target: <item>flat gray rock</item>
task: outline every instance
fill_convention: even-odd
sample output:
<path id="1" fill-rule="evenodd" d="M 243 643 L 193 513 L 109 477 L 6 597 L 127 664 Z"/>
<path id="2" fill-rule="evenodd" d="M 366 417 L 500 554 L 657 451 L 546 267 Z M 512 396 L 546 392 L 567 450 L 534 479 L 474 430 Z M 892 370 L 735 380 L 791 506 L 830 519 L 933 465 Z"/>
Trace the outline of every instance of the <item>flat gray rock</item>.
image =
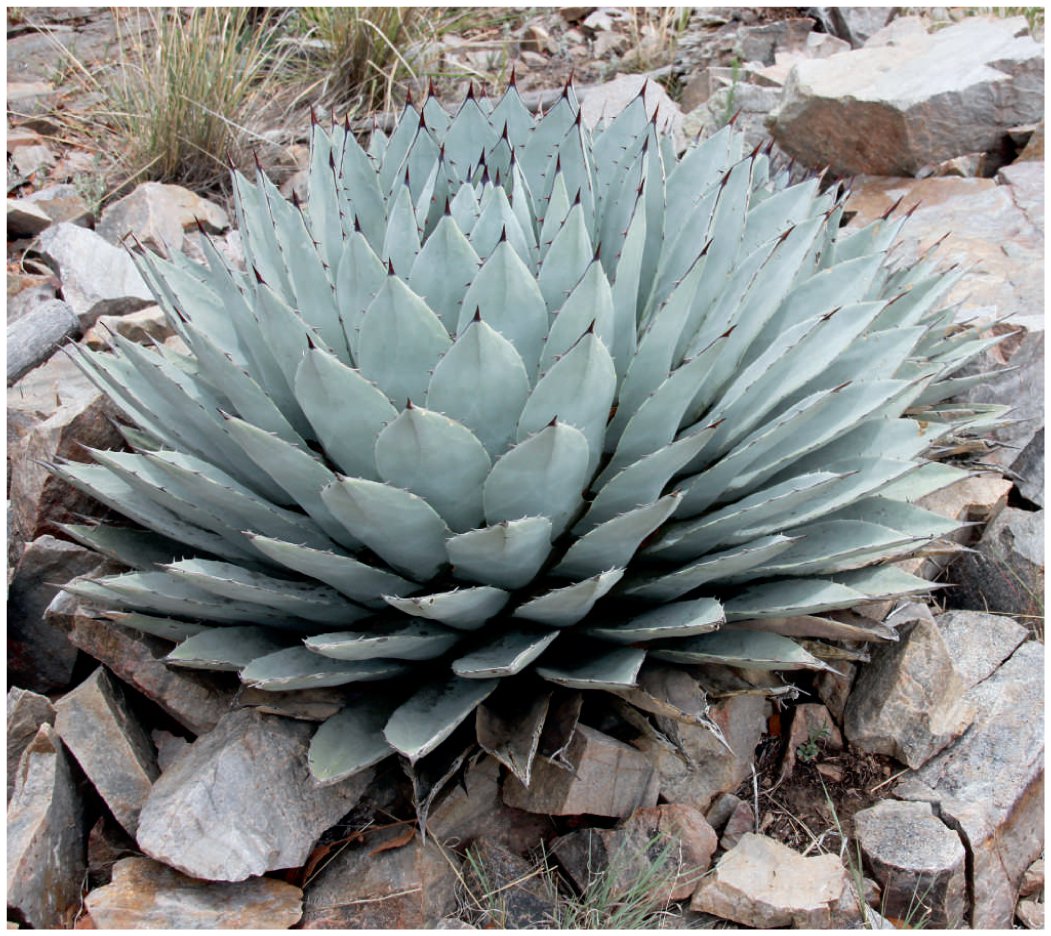
<path id="1" fill-rule="evenodd" d="M 968 911 L 965 866 L 966 852 L 958 834 L 936 817 L 930 805 L 926 803 L 883 800 L 872 807 L 856 813 L 853 820 L 855 833 L 866 867 L 875 877 L 882 889 L 881 911 L 884 915 L 899 919 L 925 920 L 927 925 L 934 928 L 960 928 Z"/>
<path id="2" fill-rule="evenodd" d="M 231 708 L 237 685 L 236 677 L 230 679 L 228 674 L 203 674 L 183 668 L 168 666 L 163 660 L 173 646 L 168 642 L 79 612 L 74 615 L 69 639 L 77 647 L 100 662 L 121 679 L 152 700 L 191 733 L 200 734 L 210 731 Z"/>
<path id="3" fill-rule="evenodd" d="M 372 776 L 371 770 L 339 783 L 319 789 L 310 776 L 305 755 L 314 728 L 306 723 L 260 715 L 250 710 L 239 710 L 224 716 L 212 731 L 198 738 L 157 780 L 140 814 L 137 841 L 146 854 L 194 877 L 219 881 L 240 881 L 276 869 L 302 866 L 320 835 L 356 805 Z"/>
<path id="4" fill-rule="evenodd" d="M 45 692 L 66 687 L 72 676 L 78 650 L 69 641 L 66 633 L 45 621 L 45 611 L 61 586 L 75 577 L 89 573 L 101 565 L 102 557 L 76 544 L 46 534 L 34 540 L 26 546 L 15 569 L 8 593 L 8 665 L 12 680 L 35 691 Z"/>
<path id="5" fill-rule="evenodd" d="M 1025 18 L 972 17 L 935 33 L 906 36 L 893 45 L 862 48 L 825 59 L 798 62 L 787 80 L 780 108 L 773 118 L 773 136 L 785 151 L 813 168 L 830 165 L 837 174 L 913 175 L 923 166 L 968 153 L 995 151 L 1011 126 L 1039 120 L 1043 110 L 1043 46 L 1029 37 Z"/>
<path id="6" fill-rule="evenodd" d="M 1043 849 L 1044 725 L 1040 714 L 1043 710 L 1044 649 L 1041 643 L 1031 640 L 1024 642 L 994 674 L 970 690 L 966 696 L 980 715 L 960 741 L 936 756 L 894 790 L 898 797 L 935 803 L 942 818 L 963 834 L 970 854 L 968 887 L 974 898 L 969 924 L 976 929 L 1002 929 L 1011 927 L 1017 895 L 1025 873 Z"/>
<path id="7" fill-rule="evenodd" d="M 83 806 L 67 756 L 57 735 L 49 724 L 43 724 L 24 752 L 15 777 L 15 789 L 8 808 L 7 825 L 7 904 L 30 926 L 40 929 L 67 928 L 80 898 L 80 889 L 85 870 L 84 827 Z"/>
<path id="8" fill-rule="evenodd" d="M 122 687 L 100 666 L 91 676 L 56 702 L 56 730 L 110 810 L 128 834 L 134 837 L 138 824 L 139 814 L 160 771 L 157 764 L 156 751 L 146 732 L 129 708 Z"/>
<path id="9" fill-rule="evenodd" d="M 7 798 L 9 802 L 14 789 L 18 764 L 22 753 L 36 735 L 41 725 L 47 723 L 53 725 L 55 716 L 54 708 L 46 697 L 28 690 L 12 687 L 7 693 Z"/>
<path id="10" fill-rule="evenodd" d="M 912 620 L 900 622 L 903 630 L 900 642 L 881 646 L 873 650 L 870 663 L 861 668 L 846 706 L 843 725 L 846 736 L 854 746 L 868 752 L 890 755 L 913 767 L 920 766 L 962 734 L 975 716 L 974 704 L 964 699 L 966 687 L 957 671 L 945 640 L 927 609 L 918 605 Z"/>
<path id="11" fill-rule="evenodd" d="M 258 878 L 236 883 L 217 883 L 194 879 L 147 858 L 127 857 L 114 865 L 112 882 L 89 893 L 85 902 L 92 921 L 98 929 L 286 929 L 297 923 L 302 914 L 302 891 L 296 886 L 270 878 Z"/>
<path id="12" fill-rule="evenodd" d="M 39 236 L 38 248 L 61 278 L 64 297 L 79 318 L 82 328 L 86 329 L 101 315 L 117 315 L 143 308 L 155 301 L 126 251 L 108 242 L 97 233 L 69 222 L 63 222 L 49 228 Z"/>

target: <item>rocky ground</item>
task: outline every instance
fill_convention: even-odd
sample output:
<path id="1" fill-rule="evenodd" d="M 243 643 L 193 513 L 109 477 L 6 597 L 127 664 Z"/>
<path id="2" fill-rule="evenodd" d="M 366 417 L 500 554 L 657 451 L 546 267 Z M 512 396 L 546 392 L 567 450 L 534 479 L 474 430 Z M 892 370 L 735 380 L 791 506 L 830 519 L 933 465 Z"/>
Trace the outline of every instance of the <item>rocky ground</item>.
<path id="1" fill-rule="evenodd" d="M 851 179 L 848 228 L 883 214 L 911 214 L 895 250 L 904 262 L 937 247 L 938 263 L 964 272 L 951 296 L 959 320 L 980 319 L 994 336 L 1008 334 L 961 385 L 959 404 L 1009 403 L 1013 419 L 978 450 L 947 454 L 973 469 L 973 477 L 923 498 L 928 509 L 967 522 L 954 552 L 910 560 L 910 568 L 949 586 L 927 601 L 861 608 L 885 628 L 879 644 L 845 643 L 835 669 L 783 695 L 753 674 L 731 674 L 712 710 L 731 751 L 702 729 L 658 719 L 662 734 L 642 732 L 567 695 L 565 736 L 547 740 L 528 791 L 489 757 L 449 765 L 459 783 L 409 782 L 395 763 L 324 789 L 310 784 L 304 759 L 312 725 L 337 711 L 343 698 L 334 689 L 268 697 L 161 663 L 170 644 L 92 617 L 58 586 L 108 564 L 71 540 L 62 525 L 105 510 L 50 476 L 45 463 L 123 444 L 108 405 L 59 349 L 66 340 L 102 346 L 109 330 L 144 344 L 176 341 L 119 241 L 130 231 L 149 249 L 200 255 L 198 220 L 233 263 L 242 261 L 227 205 L 175 186 L 145 183 L 100 211 L 92 193 L 98 160 L 62 139 L 62 113 L 74 97 L 40 31 L 8 26 L 8 919 L 35 928 L 536 926 L 559 916 L 561 900 L 534 870 L 540 844 L 570 889 L 586 893 L 602 869 L 609 901 L 628 899 L 655 863 L 671 868 L 641 899 L 659 911 L 646 925 L 1028 927 L 1043 928 L 1044 250 L 1043 49 L 1021 17 L 986 19 L 939 11 L 897 16 L 892 8 L 697 9 L 680 35 L 674 59 L 660 64 L 663 36 L 633 32 L 625 9 L 568 8 L 540 15 L 491 40 L 447 36 L 442 55 L 481 70 L 498 54 L 513 59 L 523 88 L 540 100 L 575 68 L 586 121 L 617 111 L 652 77 L 647 94 L 682 140 L 734 120 L 758 143 L 769 138 L 801 167 Z M 52 34 L 84 55 L 102 55 L 113 36 L 104 13 L 56 11 Z M 307 126 L 302 126 L 274 165 L 287 192 L 299 185 Z M 690 692 L 691 676 L 668 677 L 653 692 Z M 427 813 L 425 839 L 414 832 L 415 809 Z"/>

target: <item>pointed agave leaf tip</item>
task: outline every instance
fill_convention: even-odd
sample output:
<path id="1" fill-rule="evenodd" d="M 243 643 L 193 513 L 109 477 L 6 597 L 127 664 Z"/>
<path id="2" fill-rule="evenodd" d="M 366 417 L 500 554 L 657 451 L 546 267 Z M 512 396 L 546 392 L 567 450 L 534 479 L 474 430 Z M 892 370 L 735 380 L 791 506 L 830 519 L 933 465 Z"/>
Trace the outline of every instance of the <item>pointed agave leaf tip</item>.
<path id="1" fill-rule="evenodd" d="M 306 335 L 308 350 L 315 350 L 316 346 L 309 332 L 307 332 Z"/>
<path id="2" fill-rule="evenodd" d="M 355 232 L 360 233 L 362 232 L 360 221 L 358 216 L 355 212 L 353 219 L 353 228 Z"/>
<path id="3" fill-rule="evenodd" d="M 558 423 L 558 418 L 556 414 L 545 428 L 550 428 L 557 427 Z"/>
<path id="4" fill-rule="evenodd" d="M 465 96 L 465 100 L 474 100 L 475 96 L 475 92 L 473 80 L 470 80 L 467 92 Z"/>
<path id="5" fill-rule="evenodd" d="M 702 257 L 706 256 L 713 242 L 713 239 L 709 239 L 705 244 L 699 256 Z"/>
<path id="6" fill-rule="evenodd" d="M 499 243 L 503 243 L 507 241 L 507 236 L 506 225 L 503 225 L 501 231 L 499 239 Z"/>
<path id="7" fill-rule="evenodd" d="M 922 204 L 922 200 L 917 200 L 908 210 L 905 215 L 906 220 L 907 219 L 911 218 L 914 213 Z M 939 240 L 935 242 L 936 245 L 941 243 L 945 238 L 949 236 L 948 232 L 939 239 Z"/>
<path id="8" fill-rule="evenodd" d="M 474 317 L 472 318 L 472 322 L 481 322 L 482 318 L 480 312 L 480 307 L 476 306 L 476 311 Z"/>
<path id="9" fill-rule="evenodd" d="M 310 109 L 310 119 L 312 127 L 317 126 L 319 122 L 316 111 L 315 106 L 311 104 Z"/>
<path id="10" fill-rule="evenodd" d="M 736 122 L 742 113 L 742 109 L 738 108 L 728 122 L 728 126 L 734 126 Z"/>
<path id="11" fill-rule="evenodd" d="M 847 380 L 839 385 L 833 388 L 831 392 L 836 393 L 840 392 L 848 386 L 852 384 L 852 380 Z"/>
<path id="12" fill-rule="evenodd" d="M 393 265 L 392 260 L 388 257 L 387 271 L 389 276 L 393 277 L 396 276 Z"/>
<path id="13" fill-rule="evenodd" d="M 443 216 L 451 216 L 451 205 L 449 196 L 446 193 L 443 211 Z"/>
<path id="14" fill-rule="evenodd" d="M 203 223 L 198 216 L 194 215 L 194 219 L 193 219 L 199 233 L 203 236 L 207 236 L 206 232 L 204 228 Z"/>
<path id="15" fill-rule="evenodd" d="M 414 404 L 412 402 L 411 398 L 407 398 L 406 407 L 404 409 L 411 410 L 415 409 Z"/>
<path id="16" fill-rule="evenodd" d="M 253 148 L 252 152 L 253 158 L 257 172 L 262 174 L 263 169 L 257 148 Z"/>
<path id="17" fill-rule="evenodd" d="M 267 285 L 266 282 L 260 273 L 257 267 L 253 266 L 252 270 L 256 280 L 258 284 L 263 285 Z"/>
<path id="18" fill-rule="evenodd" d="M 842 306 L 838 306 L 822 316 L 822 321 L 828 321 L 839 312 L 842 308 Z"/>
<path id="19" fill-rule="evenodd" d="M 291 195 L 292 204 L 297 210 L 301 210 L 301 203 L 298 195 L 294 188 L 293 189 Z"/>
<path id="20" fill-rule="evenodd" d="M 433 76 L 430 76 L 428 80 L 427 97 L 430 98 L 437 98 L 437 90 L 434 81 Z"/>
<path id="21" fill-rule="evenodd" d="M 759 141 L 753 149 L 750 154 L 748 158 L 754 160 L 758 155 L 763 145 L 763 141 Z"/>
<path id="22" fill-rule="evenodd" d="M 774 148 L 775 142 L 771 136 L 764 147 L 764 155 L 771 156 Z"/>
<path id="23" fill-rule="evenodd" d="M 593 262 L 598 262 L 601 258 L 601 254 L 602 244 L 601 240 L 596 243 L 596 245 L 593 257 Z"/>
<path id="24" fill-rule="evenodd" d="M 786 229 L 780 236 L 777 243 L 779 245 L 783 243 L 791 234 L 795 230 L 795 225 L 793 224 Z"/>
<path id="25" fill-rule="evenodd" d="M 596 319 L 592 319 L 587 329 L 585 330 L 584 335 L 594 335 L 596 327 Z"/>
<path id="26" fill-rule="evenodd" d="M 581 196 L 582 188 L 578 188 L 575 195 L 572 205 L 574 207 L 581 204 Z"/>
<path id="27" fill-rule="evenodd" d="M 407 108 L 413 105 L 414 102 L 411 88 L 406 88 L 406 94 L 405 107 Z"/>
<path id="28" fill-rule="evenodd" d="M 350 119 L 349 112 L 347 112 L 344 117 L 344 129 L 347 134 L 351 133 L 351 124 Z"/>
<path id="29" fill-rule="evenodd" d="M 510 74 L 507 83 L 509 88 L 516 88 L 516 69 L 514 64 L 512 62 Z"/>
<path id="30" fill-rule="evenodd" d="M 905 196 L 902 194 L 881 216 L 881 220 L 887 220 L 890 216 L 902 203 Z"/>
<path id="31" fill-rule="evenodd" d="M 334 153 L 330 151 L 329 154 L 329 168 L 335 173 L 336 167 Z"/>

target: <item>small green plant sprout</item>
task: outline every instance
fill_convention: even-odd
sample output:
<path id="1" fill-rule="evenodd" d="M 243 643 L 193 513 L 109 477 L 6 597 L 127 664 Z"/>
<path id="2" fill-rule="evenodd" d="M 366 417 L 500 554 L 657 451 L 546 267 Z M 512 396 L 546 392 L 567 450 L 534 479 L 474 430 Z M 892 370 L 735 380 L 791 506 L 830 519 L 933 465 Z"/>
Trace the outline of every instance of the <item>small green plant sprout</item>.
<path id="1" fill-rule="evenodd" d="M 823 743 L 831 736 L 831 729 L 827 726 L 811 727 L 808 734 L 808 739 L 797 747 L 796 752 L 797 759 L 803 763 L 811 763 L 819 757 Z"/>

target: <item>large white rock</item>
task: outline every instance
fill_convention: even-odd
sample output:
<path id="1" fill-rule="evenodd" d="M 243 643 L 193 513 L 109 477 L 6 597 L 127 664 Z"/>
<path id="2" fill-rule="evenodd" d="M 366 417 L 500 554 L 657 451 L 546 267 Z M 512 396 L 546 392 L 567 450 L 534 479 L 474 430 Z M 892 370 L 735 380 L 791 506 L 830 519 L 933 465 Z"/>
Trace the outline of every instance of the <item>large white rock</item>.
<path id="1" fill-rule="evenodd" d="M 749 927 L 770 928 L 791 926 L 803 929 L 819 929 L 846 926 L 858 920 L 860 911 L 845 868 L 838 856 L 831 854 L 804 857 L 786 846 L 765 836 L 749 833 L 743 836 L 740 842 L 720 859 L 713 873 L 703 878 L 692 899 L 691 909 L 709 913 Z"/>
<path id="2" fill-rule="evenodd" d="M 208 880 L 239 881 L 276 869 L 302 866 L 320 835 L 354 807 L 372 777 L 372 770 L 322 789 L 311 778 L 305 757 L 313 725 L 240 710 L 225 716 L 213 731 L 198 738 L 156 782 L 139 816 L 137 843 L 147 855 L 192 876 Z"/>
<path id="3" fill-rule="evenodd" d="M 62 282 L 63 297 L 77 315 L 83 328 L 88 328 L 100 316 L 105 314 L 118 315 L 138 310 L 153 303 L 154 299 L 127 252 L 108 242 L 97 233 L 69 222 L 64 222 L 50 227 L 39 236 L 39 249 L 55 270 Z"/>
<path id="4" fill-rule="evenodd" d="M 998 670 L 970 690 L 966 696 L 980 714 L 970 729 L 956 744 L 937 755 L 894 790 L 897 797 L 934 803 L 939 817 L 960 833 L 970 854 L 967 866 L 968 888 L 973 900 L 969 924 L 976 929 L 1007 929 L 1012 925 L 1018 893 L 1027 870 L 1044 848 L 1044 737 L 1043 712 L 1044 653 L 1042 644 L 1032 640 L 1024 642 Z"/>
<path id="5" fill-rule="evenodd" d="M 1043 47 L 1029 36 L 1025 18 L 972 18 L 929 35 L 906 35 L 893 45 L 871 46 L 821 59 L 797 63 L 786 84 L 780 108 L 772 119 L 774 137 L 785 151 L 816 169 L 829 164 L 838 174 L 914 175 L 922 166 L 961 155 L 996 149 L 1010 127 L 1038 121 L 1043 113 Z"/>

